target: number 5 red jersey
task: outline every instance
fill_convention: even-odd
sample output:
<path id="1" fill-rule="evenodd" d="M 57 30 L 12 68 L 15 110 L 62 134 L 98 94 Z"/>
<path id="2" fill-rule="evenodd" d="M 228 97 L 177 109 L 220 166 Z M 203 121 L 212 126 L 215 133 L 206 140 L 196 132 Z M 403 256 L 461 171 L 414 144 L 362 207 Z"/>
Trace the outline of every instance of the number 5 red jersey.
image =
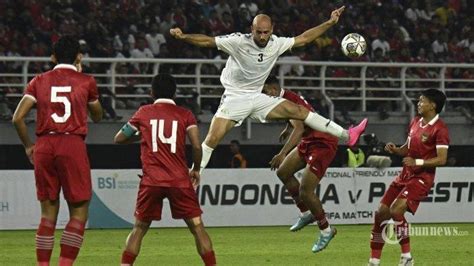
<path id="1" fill-rule="evenodd" d="M 57 133 L 58 134 L 73 134 L 87 136 L 87 123 L 88 103 L 93 102 L 98 100 L 98 93 L 95 79 L 91 76 L 78 72 L 76 68 L 72 65 L 66 64 L 58 64 L 54 69 L 45 73 L 38 75 L 29 83 L 25 91 L 25 96 L 30 97 L 35 100 L 37 111 L 37 120 L 36 135 L 41 136 L 41 135 Z"/>
<path id="2" fill-rule="evenodd" d="M 196 126 L 196 120 L 193 114 L 189 110 L 175 105 L 174 101 L 170 99 L 159 99 L 153 104 L 142 106 L 133 116 L 129 121 L 129 124 L 141 133 L 141 157 L 143 172 L 142 184 L 145 185 L 169 187 L 192 187 L 191 183 L 185 155 L 185 148 L 187 132 L 188 129 Z"/>

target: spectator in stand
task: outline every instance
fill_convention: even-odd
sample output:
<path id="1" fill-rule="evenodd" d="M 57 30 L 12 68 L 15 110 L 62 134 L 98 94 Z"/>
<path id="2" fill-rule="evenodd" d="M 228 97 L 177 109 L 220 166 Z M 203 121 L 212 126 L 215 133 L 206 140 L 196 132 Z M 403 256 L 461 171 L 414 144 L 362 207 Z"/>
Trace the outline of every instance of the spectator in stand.
<path id="1" fill-rule="evenodd" d="M 446 55 L 448 51 L 448 45 L 447 43 L 448 37 L 447 33 L 443 33 L 438 35 L 436 40 L 431 44 L 431 48 L 434 54 L 438 56 L 438 55 L 441 56 Z"/>
<path id="2" fill-rule="evenodd" d="M 378 36 L 378 38 L 373 41 L 371 45 L 372 49 L 372 56 L 375 56 L 375 51 L 378 49 L 380 49 L 382 53 L 382 56 L 388 56 L 388 54 L 390 51 L 390 45 L 386 38 L 386 37 L 383 31 L 381 31 Z"/>
<path id="3" fill-rule="evenodd" d="M 129 29 L 127 27 L 123 27 L 120 33 L 120 34 L 115 35 L 114 40 L 114 49 L 118 50 L 122 50 L 124 45 L 127 44 L 128 44 L 129 49 L 133 49 L 135 46 L 135 37 L 131 34 Z"/>
<path id="4" fill-rule="evenodd" d="M 221 34 L 223 30 L 223 26 L 221 20 L 218 15 L 218 13 L 214 10 L 213 9 L 210 13 L 210 17 L 207 24 L 207 32 L 209 32 L 209 34 L 214 36 L 221 35 Z"/>
<path id="5" fill-rule="evenodd" d="M 146 58 L 154 58 L 152 51 L 150 49 L 146 47 L 146 40 L 144 39 L 139 39 L 137 42 L 137 47 L 131 51 L 131 58 L 143 59 Z M 138 73 L 148 73 L 148 69 L 149 65 L 148 63 L 134 63 L 134 66 Z"/>
<path id="6" fill-rule="evenodd" d="M 108 120 L 109 119 L 113 119 L 111 120 L 117 121 L 122 119 L 122 116 L 118 116 L 116 113 L 115 109 L 113 107 L 112 100 L 116 98 L 116 96 L 109 88 L 105 87 L 99 87 L 99 100 L 105 112 L 104 113 L 104 119 Z"/>
<path id="7" fill-rule="evenodd" d="M 159 56 L 160 52 L 160 49 L 161 45 L 166 43 L 166 39 L 165 39 L 164 35 L 158 32 L 159 28 L 160 27 L 156 24 L 152 24 L 150 33 L 145 35 L 146 41 L 147 39 L 148 46 L 152 52 L 152 53 L 155 58 Z"/>
<path id="8" fill-rule="evenodd" d="M 230 163 L 230 167 L 233 168 L 247 168 L 247 162 L 244 156 L 241 154 L 240 149 L 240 142 L 237 140 L 231 140 L 230 145 L 230 150 L 232 154 L 232 158 Z"/>
<path id="9" fill-rule="evenodd" d="M 218 0 L 218 2 L 215 6 L 214 4 L 214 9 L 219 17 L 219 18 L 223 19 L 224 12 L 225 13 L 231 14 L 232 12 L 230 6 L 226 1 L 227 0 Z"/>
<path id="10" fill-rule="evenodd" d="M 170 29 L 176 25 L 176 23 L 174 20 L 173 15 L 169 10 L 168 13 L 166 13 L 163 20 L 160 25 L 160 33 L 164 34 L 168 33 Z"/>

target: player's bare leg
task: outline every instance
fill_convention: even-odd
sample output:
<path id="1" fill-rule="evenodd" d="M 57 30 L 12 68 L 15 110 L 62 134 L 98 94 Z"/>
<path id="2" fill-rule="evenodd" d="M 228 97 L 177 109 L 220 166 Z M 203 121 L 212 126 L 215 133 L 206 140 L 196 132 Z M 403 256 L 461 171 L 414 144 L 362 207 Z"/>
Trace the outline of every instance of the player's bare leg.
<path id="1" fill-rule="evenodd" d="M 211 240 L 204 227 L 201 217 L 197 217 L 189 219 L 184 219 L 190 231 L 193 235 L 195 239 L 196 247 L 198 252 L 206 266 L 216 265 L 216 261 L 214 252 L 212 246 Z"/>
<path id="2" fill-rule="evenodd" d="M 316 188 L 320 181 L 320 178 L 314 174 L 311 170 L 311 166 L 307 165 L 303 173 L 303 177 L 301 181 L 300 192 L 300 196 L 304 203 L 309 209 L 314 217 L 317 223 L 320 230 L 320 234 L 318 238 L 313 246 L 312 251 L 315 252 L 319 252 L 326 248 L 330 241 L 333 239 L 337 232 L 335 228 L 330 226 L 325 216 L 325 213 L 320 200 L 314 192 Z"/>
<path id="3" fill-rule="evenodd" d="M 41 208 L 41 220 L 37 230 L 36 237 L 36 246 L 37 266 L 48 266 L 50 261 L 51 256 L 54 245 L 54 235 L 56 223 L 60 205 L 59 200 L 44 200 L 40 202 Z"/>
<path id="4" fill-rule="evenodd" d="M 236 122 L 231 120 L 214 116 L 211 123 L 209 130 L 205 139 L 202 145 L 202 154 L 201 167 L 201 171 L 206 167 L 209 161 L 213 151 L 221 141 L 228 132 L 235 126 Z"/>
<path id="5" fill-rule="evenodd" d="M 382 230 L 384 230 L 386 223 L 391 219 L 390 208 L 384 204 L 380 204 L 379 209 L 375 212 L 374 223 L 372 228 L 370 244 L 371 250 L 371 257 L 368 265 L 373 265 L 375 266 L 380 264 L 380 260 L 382 251 L 385 241 L 382 237 Z"/>
<path id="6" fill-rule="evenodd" d="M 390 214 L 395 224 L 395 227 L 397 238 L 401 247 L 401 257 L 399 262 L 399 266 L 410 266 L 415 263 L 412 257 L 410 250 L 409 231 L 408 224 L 404 216 L 405 212 L 408 210 L 407 199 L 405 198 L 397 198 L 391 206 L 390 209 Z"/>
<path id="7" fill-rule="evenodd" d="M 301 229 L 305 226 L 315 221 L 311 213 L 303 202 L 300 197 L 300 183 L 294 175 L 296 172 L 305 167 L 305 163 L 299 155 L 297 148 L 294 148 L 285 158 L 280 166 L 277 171 L 277 175 L 282 182 L 289 193 L 292 197 L 295 203 L 301 212 L 300 217 L 294 225 L 290 227 L 290 231 L 297 231 Z"/>
<path id="8" fill-rule="evenodd" d="M 148 230 L 152 222 L 147 222 L 136 219 L 134 226 L 132 230 L 128 236 L 126 240 L 126 245 L 125 249 L 122 254 L 122 258 L 121 265 L 124 266 L 129 265 L 133 265 L 134 262 L 140 251 L 142 241 Z"/>
<path id="9" fill-rule="evenodd" d="M 59 266 L 68 266 L 73 264 L 79 253 L 80 249 L 82 245 L 85 228 L 86 223 L 88 218 L 88 210 L 90 201 L 83 201 L 79 202 L 68 202 L 68 206 L 70 214 L 70 219 L 63 232 L 60 242 L 61 249 L 59 261 Z"/>
<path id="10" fill-rule="evenodd" d="M 367 125 L 367 119 L 362 120 L 360 124 L 347 130 L 346 130 L 339 125 L 329 119 L 323 117 L 316 113 L 311 112 L 304 107 L 288 101 L 284 101 L 279 104 L 267 115 L 267 119 L 294 119 L 303 121 L 307 126 L 315 130 L 333 135 L 346 142 L 350 146 L 355 145 L 361 134 L 364 132 Z"/>

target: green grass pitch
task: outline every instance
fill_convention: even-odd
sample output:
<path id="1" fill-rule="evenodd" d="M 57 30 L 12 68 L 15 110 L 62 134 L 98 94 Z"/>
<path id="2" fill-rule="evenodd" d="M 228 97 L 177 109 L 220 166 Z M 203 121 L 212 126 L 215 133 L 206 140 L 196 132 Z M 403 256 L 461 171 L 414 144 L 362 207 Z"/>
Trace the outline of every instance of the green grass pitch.
<path id="1" fill-rule="evenodd" d="M 311 248 L 316 236 L 317 227 L 313 226 L 308 227 L 299 232 L 293 233 L 289 232 L 288 227 L 241 227 L 207 228 L 212 239 L 217 257 L 218 264 L 223 265 L 367 265 L 369 253 L 369 245 L 370 225 L 339 225 L 337 235 L 327 249 L 317 254 L 311 253 Z M 416 265 L 474 265 L 474 224 L 427 224 L 418 226 L 456 227 L 460 231 L 464 232 L 464 236 L 415 236 L 411 238 L 412 253 L 415 259 Z M 200 258 L 197 254 L 192 236 L 186 228 L 174 228 L 164 229 L 152 228 L 144 239 L 140 255 L 137 259 L 135 265 L 202 265 Z M 83 246 L 75 265 L 119 265 L 122 249 L 129 230 L 121 229 L 119 230 L 87 230 Z M 35 231 L 0 231 L 0 265 L 35 265 L 34 237 Z M 400 252 L 399 245 L 385 245 L 382 257 L 382 265 L 397 265 Z M 59 239 L 61 231 L 57 230 L 56 234 L 54 251 L 51 265 L 56 265 L 59 252 Z"/>

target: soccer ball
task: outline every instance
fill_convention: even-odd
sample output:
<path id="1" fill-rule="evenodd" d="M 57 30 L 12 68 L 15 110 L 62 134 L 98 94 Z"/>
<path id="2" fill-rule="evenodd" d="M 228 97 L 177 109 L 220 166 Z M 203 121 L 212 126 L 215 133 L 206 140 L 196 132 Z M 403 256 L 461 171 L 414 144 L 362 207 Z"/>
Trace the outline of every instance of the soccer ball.
<path id="1" fill-rule="evenodd" d="M 357 33 L 348 33 L 343 39 L 341 43 L 341 48 L 344 54 L 349 57 L 358 57 L 362 56 L 365 52 L 367 47 L 366 41 L 365 41 L 364 37 Z"/>

